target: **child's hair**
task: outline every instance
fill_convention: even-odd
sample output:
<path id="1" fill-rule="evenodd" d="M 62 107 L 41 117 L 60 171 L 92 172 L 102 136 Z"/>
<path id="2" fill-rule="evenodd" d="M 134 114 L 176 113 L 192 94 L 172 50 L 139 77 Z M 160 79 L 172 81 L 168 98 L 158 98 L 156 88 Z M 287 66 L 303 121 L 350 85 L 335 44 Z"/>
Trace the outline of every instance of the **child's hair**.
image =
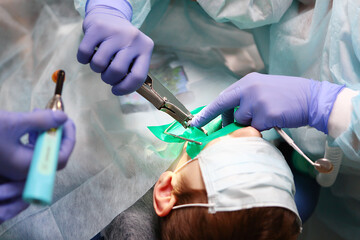
<path id="1" fill-rule="evenodd" d="M 291 211 L 284 208 L 276 207 L 259 207 L 235 211 L 223 212 L 219 212 L 212 214 L 208 212 L 208 208 L 200 207 L 190 207 L 172 210 L 167 216 L 160 218 L 161 239 L 165 240 L 188 239 L 186 240 L 197 239 L 219 239 L 223 240 L 230 239 L 273 240 L 287 240 L 296 239 L 300 232 L 300 227 L 297 221 L 297 216 Z M 172 190 L 177 200 L 177 205 L 189 203 L 208 203 L 206 190 L 196 190 L 188 189 L 184 183 L 180 182 L 180 188 Z"/>

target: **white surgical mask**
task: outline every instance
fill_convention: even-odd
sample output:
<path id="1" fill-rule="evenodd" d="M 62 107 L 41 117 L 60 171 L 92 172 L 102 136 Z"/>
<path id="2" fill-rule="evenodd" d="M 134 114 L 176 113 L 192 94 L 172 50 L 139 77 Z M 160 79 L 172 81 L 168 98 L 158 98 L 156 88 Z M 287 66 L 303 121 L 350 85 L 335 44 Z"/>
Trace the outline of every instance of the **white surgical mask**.
<path id="1" fill-rule="evenodd" d="M 206 189 L 208 198 L 208 203 L 198 203 L 179 205 L 172 208 L 175 209 L 186 207 L 208 207 L 210 213 L 229 211 L 234 211 L 256 207 L 280 207 L 288 209 L 296 214 L 300 224 L 301 222 L 294 199 L 295 189 L 292 172 L 289 167 L 280 151 L 265 140 L 259 137 L 242 137 L 240 138 L 226 138 L 204 149 L 197 157 Z M 180 171 L 184 167 L 190 162 L 197 159 L 192 159 L 181 166 L 176 172 Z"/>

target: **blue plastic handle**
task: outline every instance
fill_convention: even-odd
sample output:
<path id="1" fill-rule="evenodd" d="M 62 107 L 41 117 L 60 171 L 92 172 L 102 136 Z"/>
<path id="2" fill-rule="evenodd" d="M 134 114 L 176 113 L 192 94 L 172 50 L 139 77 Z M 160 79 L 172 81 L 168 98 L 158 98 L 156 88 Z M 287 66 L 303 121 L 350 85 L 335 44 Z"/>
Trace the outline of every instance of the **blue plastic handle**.
<path id="1" fill-rule="evenodd" d="M 25 202 L 44 205 L 50 205 L 52 201 L 53 190 L 55 178 L 62 135 L 62 126 L 56 129 L 51 129 L 43 133 L 39 134 L 35 147 L 33 158 L 30 167 L 26 182 L 25 187 L 23 194 L 23 198 Z"/>

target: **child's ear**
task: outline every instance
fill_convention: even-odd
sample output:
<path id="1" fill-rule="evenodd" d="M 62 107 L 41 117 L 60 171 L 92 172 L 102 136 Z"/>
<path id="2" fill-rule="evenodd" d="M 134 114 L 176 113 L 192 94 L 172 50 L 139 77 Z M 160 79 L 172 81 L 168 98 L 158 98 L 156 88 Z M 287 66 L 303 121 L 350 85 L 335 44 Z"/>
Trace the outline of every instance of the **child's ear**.
<path id="1" fill-rule="evenodd" d="M 159 179 L 155 185 L 153 195 L 153 203 L 155 211 L 156 212 L 158 216 L 163 217 L 169 214 L 169 213 L 176 202 L 176 198 L 175 197 L 172 193 L 173 187 L 171 183 L 173 175 L 173 172 L 167 171 L 162 174 L 159 178 Z"/>

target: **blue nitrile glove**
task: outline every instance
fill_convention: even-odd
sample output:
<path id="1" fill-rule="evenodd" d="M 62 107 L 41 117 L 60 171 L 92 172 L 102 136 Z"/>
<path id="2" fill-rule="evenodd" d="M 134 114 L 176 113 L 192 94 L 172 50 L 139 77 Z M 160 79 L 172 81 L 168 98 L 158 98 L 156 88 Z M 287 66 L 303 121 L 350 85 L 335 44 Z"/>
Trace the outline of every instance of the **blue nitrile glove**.
<path id="1" fill-rule="evenodd" d="M 11 181 L 4 178 L 3 179 L 0 175 L 0 224 L 5 221 L 15 216 L 29 206 L 29 204 L 28 204 L 22 200 L 22 194 L 25 183 L 25 180 L 21 181 Z"/>
<path id="2" fill-rule="evenodd" d="M 226 125 L 235 120 L 241 124 L 246 125 L 251 125 L 260 131 L 269 129 L 276 126 L 282 128 L 291 128 L 309 125 L 325 133 L 328 132 L 327 125 L 329 116 L 337 96 L 344 86 L 330 83 L 317 81 L 296 77 L 269 75 L 256 73 L 252 73 L 247 75 L 226 89 L 212 102 L 194 117 L 190 125 L 199 127 L 204 125 L 217 116 L 222 114 L 223 122 Z M 238 106 L 240 108 L 234 112 L 233 109 Z"/>
<path id="3" fill-rule="evenodd" d="M 60 148 L 58 163 L 58 169 L 64 168 L 75 145 L 75 124 L 68 118 L 64 112 L 47 110 L 38 110 L 31 113 L 21 113 L 0 111 L 0 223 L 13 217 L 29 206 L 22 199 L 22 194 L 28 170 L 31 162 L 37 134 L 38 132 L 58 127 L 63 124 L 63 129 L 62 140 Z M 23 144 L 19 139 L 28 132 L 29 135 L 29 143 Z"/>
<path id="4" fill-rule="evenodd" d="M 29 137 L 29 144 L 23 144 L 20 140 L 22 136 L 28 133 L 32 135 L 40 131 L 43 131 L 58 127 L 63 124 L 63 133 L 58 162 L 58 169 L 64 168 L 75 144 L 75 127 L 72 121 L 68 119 L 65 113 L 61 111 L 41 110 L 40 110 L 29 113 L 21 113 L 0 111 L 0 176 L 4 177 L 10 180 L 17 181 L 26 179 L 27 173 L 32 159 L 35 142 L 35 138 Z"/>
<path id="5" fill-rule="evenodd" d="M 115 95 L 124 95 L 136 91 L 142 85 L 146 78 L 148 72 L 152 51 L 154 44 L 152 40 L 131 24 L 132 10 L 131 5 L 125 0 L 89 0 L 87 4 L 85 18 L 83 24 L 84 37 L 79 47 L 77 57 L 79 62 L 85 64 L 90 62 L 90 66 L 93 71 L 100 73 L 103 81 L 113 86 L 112 91 Z M 95 47 L 99 47 L 96 52 Z"/>

